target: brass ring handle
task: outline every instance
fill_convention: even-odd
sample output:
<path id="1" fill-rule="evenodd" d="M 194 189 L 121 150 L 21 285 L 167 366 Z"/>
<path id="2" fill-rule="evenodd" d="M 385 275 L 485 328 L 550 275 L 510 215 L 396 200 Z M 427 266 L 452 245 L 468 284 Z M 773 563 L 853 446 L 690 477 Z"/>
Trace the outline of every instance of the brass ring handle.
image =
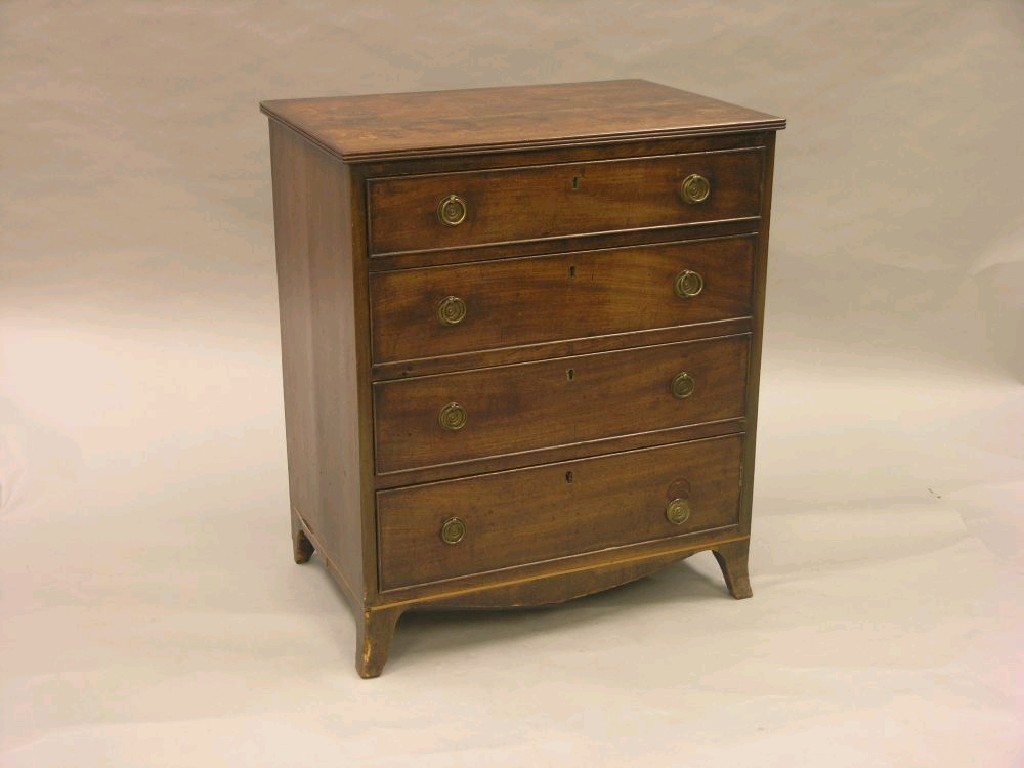
<path id="1" fill-rule="evenodd" d="M 685 270 L 676 277 L 674 285 L 674 290 L 677 296 L 681 298 L 694 298 L 702 292 L 704 285 L 703 279 L 701 275 L 695 271 L 689 270 Z"/>
<path id="2" fill-rule="evenodd" d="M 689 519 L 691 511 L 688 500 L 680 498 L 676 498 L 669 502 L 666 508 L 666 516 L 669 521 L 676 525 L 681 525 Z"/>
<path id="3" fill-rule="evenodd" d="M 450 402 L 441 408 L 438 417 L 438 421 L 441 427 L 450 431 L 457 431 L 463 428 L 466 424 L 468 419 L 468 415 L 464 407 L 456 402 Z"/>
<path id="4" fill-rule="evenodd" d="M 456 226 L 462 223 L 466 218 L 468 210 L 465 200 L 456 195 L 451 195 L 442 199 L 439 203 L 436 210 L 437 216 L 440 222 L 449 226 Z"/>
<path id="5" fill-rule="evenodd" d="M 467 306 L 464 300 L 456 296 L 448 296 L 441 301 L 437 308 L 437 316 L 442 325 L 451 326 L 457 325 L 465 319 L 467 312 Z"/>
<path id="6" fill-rule="evenodd" d="M 703 203 L 710 197 L 711 187 L 709 180 L 704 176 L 697 174 L 690 174 L 683 180 L 680 190 L 681 197 L 685 203 L 693 205 Z"/>
<path id="7" fill-rule="evenodd" d="M 451 517 L 443 522 L 440 531 L 440 538 L 445 544 L 452 545 L 458 544 L 465 536 L 467 529 L 466 523 L 461 519 L 457 517 Z"/>
<path id="8" fill-rule="evenodd" d="M 695 382 L 692 376 L 687 373 L 683 372 L 675 376 L 671 384 L 671 388 L 673 396 L 679 399 L 683 399 L 688 397 L 693 394 L 695 387 Z"/>

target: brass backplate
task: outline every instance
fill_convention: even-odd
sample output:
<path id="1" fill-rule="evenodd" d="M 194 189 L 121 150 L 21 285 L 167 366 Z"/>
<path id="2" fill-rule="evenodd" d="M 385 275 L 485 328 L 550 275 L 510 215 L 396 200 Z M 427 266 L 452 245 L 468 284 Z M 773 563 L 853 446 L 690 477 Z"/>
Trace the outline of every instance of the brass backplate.
<path id="1" fill-rule="evenodd" d="M 711 186 L 709 180 L 704 176 L 697 174 L 691 174 L 683 180 L 680 192 L 685 203 L 690 204 L 699 204 L 704 202 L 710 197 Z"/>
<path id="2" fill-rule="evenodd" d="M 456 195 L 451 195 L 442 199 L 439 203 L 437 209 L 437 216 L 440 222 L 449 226 L 455 226 L 461 224 L 466 218 L 468 210 L 465 200 Z"/>
<path id="3" fill-rule="evenodd" d="M 442 407 L 439 412 L 438 419 L 440 426 L 446 430 L 455 431 L 462 429 L 466 424 L 468 419 L 468 415 L 464 407 L 456 402 L 451 402 Z"/>
<path id="4" fill-rule="evenodd" d="M 695 387 L 695 381 L 689 373 L 681 372 L 673 379 L 671 387 L 673 396 L 680 399 L 683 399 L 693 394 Z"/>
<path id="5" fill-rule="evenodd" d="M 467 528 L 465 523 L 461 518 L 453 517 L 444 521 L 441 528 L 440 535 L 443 542 L 450 545 L 458 544 L 464 538 Z"/>
<path id="6" fill-rule="evenodd" d="M 669 521 L 676 525 L 680 525 L 688 520 L 691 512 L 688 500 L 680 498 L 676 498 L 669 502 L 666 509 L 666 516 Z"/>

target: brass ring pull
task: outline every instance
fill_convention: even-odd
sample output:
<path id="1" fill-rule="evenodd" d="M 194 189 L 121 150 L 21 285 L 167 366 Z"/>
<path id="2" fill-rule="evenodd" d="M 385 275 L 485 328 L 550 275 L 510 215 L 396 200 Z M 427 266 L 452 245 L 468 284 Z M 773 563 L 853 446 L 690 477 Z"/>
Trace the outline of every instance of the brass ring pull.
<path id="1" fill-rule="evenodd" d="M 702 203 L 709 199 L 711 188 L 709 180 L 704 176 L 697 174 L 691 174 L 683 180 L 680 190 L 681 197 L 685 203 L 693 205 Z"/>
<path id="2" fill-rule="evenodd" d="M 681 525 L 689 519 L 691 511 L 688 500 L 680 498 L 676 498 L 669 502 L 666 509 L 666 516 L 669 521 L 676 525 Z"/>
<path id="3" fill-rule="evenodd" d="M 701 293 L 704 286 L 703 279 L 699 273 L 691 270 L 685 270 L 676 277 L 674 285 L 674 290 L 677 296 L 681 298 L 691 298 L 695 297 Z"/>
<path id="4" fill-rule="evenodd" d="M 441 427 L 450 431 L 457 431 L 463 428 L 467 424 L 468 415 L 464 407 L 456 402 L 451 402 L 441 408 L 438 417 L 438 421 Z"/>
<path id="5" fill-rule="evenodd" d="M 455 296 L 448 296 L 441 301 L 437 308 L 437 316 L 442 325 L 451 326 L 459 324 L 465 319 L 467 312 L 467 306 L 464 300 Z"/>
<path id="6" fill-rule="evenodd" d="M 679 399 L 683 399 L 688 397 L 693 394 L 695 387 L 695 382 L 692 376 L 687 373 L 683 372 L 675 376 L 671 384 L 671 388 L 673 396 Z"/>
<path id="7" fill-rule="evenodd" d="M 453 226 L 461 224 L 466 218 L 468 210 L 465 200 L 456 195 L 451 195 L 442 199 L 437 206 L 437 216 L 440 222 L 446 225 Z"/>
<path id="8" fill-rule="evenodd" d="M 440 531 L 440 538 L 445 544 L 452 545 L 458 544 L 465 536 L 467 529 L 466 523 L 461 519 L 457 517 L 451 517 L 443 522 Z"/>

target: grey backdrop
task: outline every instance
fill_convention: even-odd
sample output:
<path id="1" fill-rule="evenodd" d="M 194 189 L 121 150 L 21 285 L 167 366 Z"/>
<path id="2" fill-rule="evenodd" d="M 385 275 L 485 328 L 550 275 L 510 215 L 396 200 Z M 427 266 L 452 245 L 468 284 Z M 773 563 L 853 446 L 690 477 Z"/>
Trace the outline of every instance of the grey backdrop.
<path id="1" fill-rule="evenodd" d="M 1024 119 L 1024 5 L 1018 2 L 520 2 L 512 3 L 110 3 L 4 2 L 0 7 L 0 623 L 0 761 L 1 765 L 394 765 L 1019 765 L 1023 759 L 1021 632 L 1024 375 L 1024 159 L 1019 136 Z M 351 670 L 355 625 L 322 567 L 291 564 L 266 125 L 258 99 L 635 77 L 701 92 L 789 118 L 777 150 L 750 601 L 729 601 L 709 554 L 698 556 L 638 584 L 550 611 L 404 617 L 384 677 L 364 683 Z"/>

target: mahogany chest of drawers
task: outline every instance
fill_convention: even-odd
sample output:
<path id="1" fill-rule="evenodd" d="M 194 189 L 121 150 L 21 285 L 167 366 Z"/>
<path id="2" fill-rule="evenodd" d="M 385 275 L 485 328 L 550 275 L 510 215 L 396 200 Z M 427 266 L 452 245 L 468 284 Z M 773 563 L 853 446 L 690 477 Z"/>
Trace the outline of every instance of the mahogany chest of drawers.
<path id="1" fill-rule="evenodd" d="M 734 598 L 751 596 L 748 569 L 756 416 L 774 140 L 784 120 L 643 80 L 548 86 L 274 101 L 260 105 L 269 118 L 293 543 L 297 563 L 317 552 L 358 613 L 357 670 L 364 678 L 380 675 L 399 614 L 414 608 L 490 608 L 549 604 L 621 585 L 698 551 L 713 550 Z"/>

